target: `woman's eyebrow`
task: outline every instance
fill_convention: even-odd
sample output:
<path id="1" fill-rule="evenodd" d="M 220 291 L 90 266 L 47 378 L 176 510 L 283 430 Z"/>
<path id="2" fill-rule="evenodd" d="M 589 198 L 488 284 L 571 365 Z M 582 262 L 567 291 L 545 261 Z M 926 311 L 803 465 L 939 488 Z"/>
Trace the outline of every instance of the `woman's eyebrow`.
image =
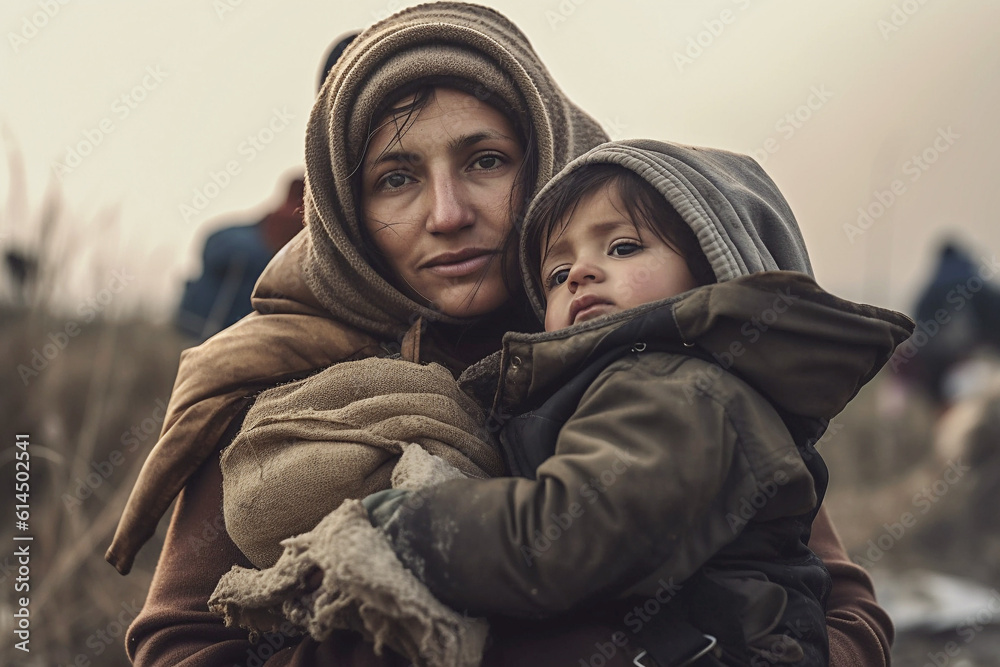
<path id="1" fill-rule="evenodd" d="M 453 138 L 448 142 L 447 147 L 449 151 L 460 151 L 483 141 L 496 140 L 515 141 L 514 139 L 494 130 L 486 130 Z M 420 158 L 416 153 L 404 151 L 390 151 L 380 155 L 369 167 L 369 171 L 380 165 L 388 162 L 412 164 L 419 162 Z"/>
<path id="2" fill-rule="evenodd" d="M 514 139 L 494 130 L 483 130 L 483 131 L 457 137 L 449 141 L 448 148 L 451 151 L 459 151 L 486 140 L 496 140 L 515 141 Z"/>
<path id="3" fill-rule="evenodd" d="M 369 172 L 380 165 L 388 162 L 414 164 L 419 161 L 419 156 L 415 153 L 403 151 L 393 151 L 384 153 L 372 162 L 368 169 Z"/>

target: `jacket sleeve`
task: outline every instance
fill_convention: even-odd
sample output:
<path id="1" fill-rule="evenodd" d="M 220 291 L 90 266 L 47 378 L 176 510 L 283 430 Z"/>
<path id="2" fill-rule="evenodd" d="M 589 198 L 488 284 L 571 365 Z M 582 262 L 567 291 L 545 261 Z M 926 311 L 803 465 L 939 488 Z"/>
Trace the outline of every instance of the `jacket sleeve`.
<path id="1" fill-rule="evenodd" d="M 208 611 L 208 600 L 221 576 L 235 565 L 251 566 L 226 533 L 222 515 L 222 483 L 218 450 L 190 479 L 178 499 L 146 603 L 126 634 L 126 652 L 136 667 L 230 667 L 237 664 L 262 667 L 403 667 L 410 662 L 386 648 L 379 657 L 359 633 L 338 631 L 322 642 L 283 633 L 267 634 L 256 644 L 248 642 L 246 630 L 224 627 L 221 618 Z M 576 661 L 576 656 L 590 657 L 597 642 L 606 642 L 620 629 L 587 619 L 524 624 L 512 619 L 491 619 L 492 646 L 484 656 L 483 667 L 542 667 Z M 607 661 L 607 667 L 624 667 L 633 664 L 623 651 Z M 223 442 L 231 440 L 234 430 Z"/>
<path id="2" fill-rule="evenodd" d="M 887 667 L 890 663 L 890 649 L 894 634 L 893 624 L 887 613 L 877 604 L 871 579 L 862 567 L 850 561 L 825 509 L 821 508 L 813 524 L 813 528 L 808 546 L 822 559 L 832 577 L 832 591 L 827 604 L 826 619 L 829 638 L 831 667 Z"/>
<path id="3" fill-rule="evenodd" d="M 411 494 L 384 527 L 399 557 L 447 604 L 479 614 L 494 613 L 532 617 L 566 611 L 595 596 L 618 597 L 641 594 L 659 578 L 685 579 L 715 552 L 736 538 L 738 531 L 726 518 L 739 515 L 739 499 L 752 497 L 767 470 L 798 463 L 798 478 L 782 489 L 813 485 L 800 458 L 786 456 L 795 449 L 791 437 L 773 408 L 752 391 L 728 391 L 733 385 L 721 380 L 710 392 L 692 391 L 691 373 L 667 373 L 662 363 L 644 363 L 643 357 L 630 368 L 614 363 L 588 389 L 570 420 L 560 430 L 554 454 L 537 469 L 537 479 L 455 480 Z M 741 433 L 777 443 L 774 455 L 749 462 Z"/>

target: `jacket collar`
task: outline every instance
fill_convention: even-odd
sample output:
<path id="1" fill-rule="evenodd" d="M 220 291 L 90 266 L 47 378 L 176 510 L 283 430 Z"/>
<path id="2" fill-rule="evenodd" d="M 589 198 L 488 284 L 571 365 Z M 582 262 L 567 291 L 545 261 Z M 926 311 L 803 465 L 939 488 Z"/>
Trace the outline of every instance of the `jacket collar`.
<path id="1" fill-rule="evenodd" d="M 495 394 L 489 403 L 499 415 L 516 406 L 533 405 L 543 401 L 592 359 L 614 346 L 628 346 L 637 354 L 662 343 L 697 345 L 715 359 L 716 365 L 741 377 L 781 408 L 803 416 L 831 419 L 890 358 L 896 346 L 910 335 L 914 323 L 901 313 L 840 299 L 822 290 L 811 277 L 793 271 L 762 272 L 698 288 L 673 298 L 590 321 L 558 331 L 535 334 L 507 333 L 501 352 L 471 369 L 462 379 L 479 377 L 475 384 L 480 398 L 485 398 L 484 368 L 493 368 Z"/>

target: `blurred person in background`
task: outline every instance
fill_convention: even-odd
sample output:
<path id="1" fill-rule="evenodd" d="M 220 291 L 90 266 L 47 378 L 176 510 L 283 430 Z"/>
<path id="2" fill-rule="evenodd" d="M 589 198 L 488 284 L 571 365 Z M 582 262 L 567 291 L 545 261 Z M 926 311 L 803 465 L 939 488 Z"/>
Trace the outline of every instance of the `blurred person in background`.
<path id="1" fill-rule="evenodd" d="M 974 258 L 955 240 L 947 240 L 939 248 L 937 267 L 917 300 L 915 317 L 918 328 L 911 340 L 900 347 L 890 365 L 904 381 L 925 391 L 938 406 L 945 408 L 979 392 L 984 387 L 988 377 L 1000 368 L 1000 291 L 995 280 L 999 267 L 993 254 Z"/>
<path id="2" fill-rule="evenodd" d="M 211 234 L 204 243 L 202 275 L 195 280 L 187 282 L 175 320 L 178 329 L 201 342 L 237 322 L 252 311 L 250 297 L 257 280 L 275 254 L 303 228 L 302 213 L 304 182 L 302 178 L 295 178 L 288 184 L 283 203 L 255 224 L 228 226 Z"/>
<path id="3" fill-rule="evenodd" d="M 202 276 L 187 283 L 175 318 L 175 327 L 200 343 L 246 316 L 253 310 L 250 299 L 255 284 L 272 257 L 301 230 L 303 225 L 302 215 L 304 181 L 300 176 L 281 188 L 286 190 L 284 203 L 254 224 L 228 226 L 213 233 L 206 239 L 202 254 Z M 351 31 L 338 38 L 329 49 L 319 75 L 317 90 L 321 87 L 327 75 L 357 32 Z"/>

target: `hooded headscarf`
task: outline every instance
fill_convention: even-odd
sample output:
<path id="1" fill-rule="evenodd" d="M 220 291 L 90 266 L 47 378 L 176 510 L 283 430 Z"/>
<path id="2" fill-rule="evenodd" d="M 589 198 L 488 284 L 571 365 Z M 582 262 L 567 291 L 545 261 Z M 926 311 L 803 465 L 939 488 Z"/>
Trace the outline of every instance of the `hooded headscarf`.
<path id="1" fill-rule="evenodd" d="M 812 269 L 799 227 L 789 206 L 777 187 L 756 161 L 750 157 L 721 150 L 689 146 L 652 140 L 627 140 L 602 144 L 575 159 L 543 187 L 526 214 L 521 244 L 522 274 L 529 297 L 536 313 L 544 318 L 545 302 L 526 260 L 526 244 L 531 235 L 528 231 L 541 222 L 535 216 L 540 204 L 564 178 L 585 165 L 606 164 L 617 165 L 634 172 L 658 191 L 692 229 L 719 282 L 762 271 L 785 270 L 812 275 Z"/>
<path id="2" fill-rule="evenodd" d="M 303 267 L 309 288 L 328 311 L 342 321 L 378 335 L 397 335 L 415 314 L 434 320 L 460 322 L 411 300 L 378 274 L 364 255 L 360 213 L 352 189 L 352 178 L 361 163 L 372 128 L 373 115 L 388 95 L 417 80 L 459 79 L 479 98 L 515 112 L 515 123 L 530 130 L 536 148 L 537 180 L 530 187 L 533 193 L 572 158 L 607 138 L 596 122 L 573 105 L 560 91 L 521 32 L 501 14 L 487 8 L 458 3 L 436 3 L 413 7 L 367 29 L 347 49 L 325 82 L 308 124 L 306 147 L 307 187 L 306 220 L 312 246 Z"/>
<path id="3" fill-rule="evenodd" d="M 184 351 L 160 438 L 144 464 L 105 558 L 124 574 L 129 571 L 138 549 L 151 537 L 160 518 L 191 475 L 214 450 L 227 427 L 254 392 L 347 359 L 379 355 L 381 341 L 398 339 L 419 318 L 458 323 L 406 297 L 371 267 L 362 248 L 361 219 L 351 186 L 352 174 L 361 161 L 377 110 L 395 91 L 419 81 L 461 80 L 464 89 L 513 113 L 515 122 L 529 129 L 538 165 L 534 192 L 573 157 L 608 139 L 598 124 L 565 97 L 518 28 L 496 11 L 476 5 L 445 1 L 409 8 L 368 28 L 348 45 L 322 87 L 307 126 L 305 219 L 307 227 L 272 260 L 256 287 L 252 301 L 255 312 L 200 346 Z"/>

